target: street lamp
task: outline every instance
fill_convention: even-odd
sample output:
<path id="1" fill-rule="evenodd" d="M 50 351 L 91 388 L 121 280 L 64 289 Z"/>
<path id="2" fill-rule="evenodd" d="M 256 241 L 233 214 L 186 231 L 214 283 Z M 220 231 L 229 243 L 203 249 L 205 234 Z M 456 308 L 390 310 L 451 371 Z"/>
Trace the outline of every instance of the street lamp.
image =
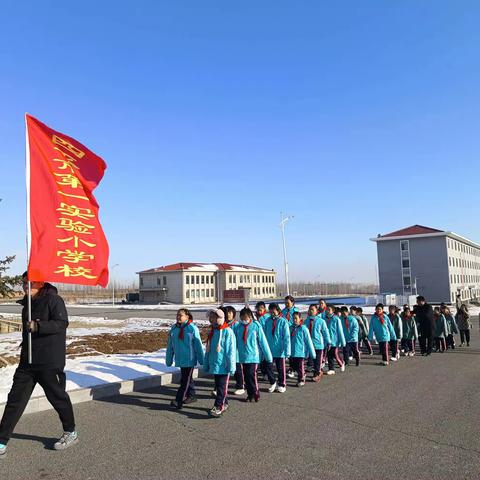
<path id="1" fill-rule="evenodd" d="M 283 247 L 284 257 L 284 265 L 285 275 L 287 294 L 288 296 L 290 293 L 289 283 L 288 272 L 288 268 L 287 253 L 286 249 L 285 232 L 285 224 L 290 220 L 294 218 L 293 216 L 284 217 L 283 213 L 281 211 L 281 219 L 280 226 L 282 234 Z"/>
<path id="2" fill-rule="evenodd" d="M 114 281 L 111 274 L 112 290 L 112 305 L 114 308 L 115 304 L 115 288 Z M 112 273 L 114 268 L 119 266 L 119 264 L 115 264 L 110 268 L 110 272 Z"/>

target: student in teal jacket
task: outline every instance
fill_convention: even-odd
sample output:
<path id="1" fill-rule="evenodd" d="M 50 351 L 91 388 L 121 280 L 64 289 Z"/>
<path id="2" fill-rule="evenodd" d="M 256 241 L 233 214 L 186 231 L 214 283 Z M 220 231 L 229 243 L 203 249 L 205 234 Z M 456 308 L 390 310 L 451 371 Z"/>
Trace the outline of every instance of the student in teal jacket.
<path id="1" fill-rule="evenodd" d="M 392 340 L 396 340 L 395 332 L 389 318 L 384 312 L 384 305 L 380 303 L 375 306 L 375 311 L 370 320 L 369 340 L 372 341 L 374 336 L 379 345 L 380 352 L 382 356 L 382 364 L 386 366 L 389 365 L 388 348 L 388 343 Z"/>
<path id="2" fill-rule="evenodd" d="M 299 387 L 304 387 L 306 378 L 305 369 L 305 360 L 308 356 L 314 360 L 316 355 L 314 347 L 308 328 L 303 323 L 300 312 L 294 312 L 293 317 L 293 324 L 290 328 L 291 344 L 291 357 L 293 371 L 297 373 L 298 380 L 297 385 Z"/>
<path id="3" fill-rule="evenodd" d="M 215 400 L 214 407 L 210 410 L 210 414 L 217 417 L 221 416 L 228 408 L 228 383 L 230 375 L 234 374 L 236 367 L 236 345 L 235 334 L 225 321 L 225 313 L 220 309 L 210 311 L 208 315 L 211 323 L 211 329 L 207 341 L 204 362 L 204 370 L 214 376 L 215 384 Z"/>
<path id="4" fill-rule="evenodd" d="M 282 393 L 286 392 L 286 358 L 290 357 L 291 349 L 290 332 L 287 320 L 281 316 L 281 310 L 278 304 L 274 303 L 269 305 L 270 318 L 266 318 L 264 330 L 273 358 L 273 362 L 267 365 L 267 376 L 270 383 L 269 393 L 276 391 Z M 275 363 L 278 375 L 278 381 L 276 381 L 273 367 L 273 363 Z"/>
<path id="5" fill-rule="evenodd" d="M 455 349 L 455 342 L 454 335 L 459 333 L 458 327 L 454 317 L 451 313 L 449 308 L 445 305 L 441 306 L 441 310 L 446 319 L 448 332 L 446 339 L 446 344 L 447 348 Z"/>
<path id="6" fill-rule="evenodd" d="M 266 321 L 270 316 L 270 315 L 266 306 L 265 302 L 261 301 L 256 303 L 255 310 L 255 319 L 262 327 L 264 330 Z M 265 381 L 267 377 L 267 361 L 263 358 L 261 358 L 260 365 L 260 370 L 263 377 Z"/>
<path id="7" fill-rule="evenodd" d="M 293 296 L 289 295 L 285 297 L 285 307 L 282 311 L 282 315 L 287 321 L 290 327 L 291 326 L 293 325 L 293 315 L 294 313 L 299 311 L 297 307 L 295 305 L 295 300 Z"/>
<path id="8" fill-rule="evenodd" d="M 399 345 L 399 341 L 401 340 L 403 332 L 402 331 L 402 321 L 399 312 L 398 308 L 394 305 L 389 305 L 389 310 L 388 317 L 390 321 L 395 332 L 395 340 L 391 339 L 389 343 L 392 359 L 392 361 L 396 361 L 400 358 Z"/>
<path id="9" fill-rule="evenodd" d="M 356 366 L 359 366 L 360 362 L 360 353 L 358 345 L 359 333 L 359 325 L 355 316 L 349 314 L 348 307 L 344 306 L 340 308 L 342 326 L 346 342 L 346 344 L 343 348 L 343 356 L 344 362 L 347 366 L 349 364 L 350 356 L 351 354 L 355 358 Z"/>
<path id="10" fill-rule="evenodd" d="M 166 355 L 166 365 L 170 367 L 175 359 L 175 366 L 180 368 L 181 374 L 180 386 L 177 391 L 176 399 L 171 401 L 171 405 L 180 410 L 184 404 L 192 403 L 196 401 L 195 390 L 195 386 L 192 378 L 194 369 L 198 364 L 202 365 L 204 360 L 204 353 L 199 331 L 197 327 L 193 322 L 193 318 L 188 309 L 182 308 L 177 311 L 176 322 L 171 328 L 168 339 Z"/>
<path id="11" fill-rule="evenodd" d="M 405 355 L 411 357 L 415 355 L 415 343 L 418 338 L 418 333 L 416 321 L 409 306 L 405 306 L 402 315 L 402 339 Z"/>
<path id="12" fill-rule="evenodd" d="M 345 337 L 343 331 L 342 323 L 340 319 L 337 315 L 334 315 L 335 309 L 334 305 L 329 304 L 327 307 L 326 316 L 326 323 L 329 331 L 330 339 L 330 346 L 327 353 L 328 367 L 328 375 L 335 375 L 334 362 L 336 361 L 339 366 L 341 371 L 345 371 L 345 365 L 339 354 L 339 348 L 343 348 L 346 344 Z"/>
<path id="13" fill-rule="evenodd" d="M 315 303 L 309 306 L 309 314 L 304 323 L 304 325 L 308 328 L 315 350 L 315 357 L 313 361 L 313 381 L 318 382 L 320 381 L 323 374 L 322 369 L 325 357 L 324 353 L 328 348 L 329 344 L 331 343 L 329 331 L 326 322 L 318 310 L 318 307 Z"/>
<path id="14" fill-rule="evenodd" d="M 258 385 L 257 372 L 257 368 L 261 358 L 265 359 L 267 363 L 271 363 L 273 359 L 264 331 L 259 322 L 253 321 L 253 312 L 248 308 L 243 308 L 240 313 L 240 321 L 235 331 L 238 358 L 242 366 L 247 393 L 247 397 L 244 401 L 251 402 L 253 401 L 258 402 L 260 397 Z"/>
<path id="15" fill-rule="evenodd" d="M 435 329 L 435 335 L 436 351 L 443 353 L 446 349 L 446 338 L 448 335 L 448 328 L 446 319 L 439 307 L 434 307 Z"/>
<path id="16" fill-rule="evenodd" d="M 245 392 L 245 388 L 244 373 L 241 364 L 237 358 L 235 374 L 234 373 L 235 384 L 235 388 L 234 395 L 243 395 Z M 219 307 L 224 311 L 226 322 L 231 329 L 235 332 L 239 324 L 239 322 L 236 317 L 236 309 L 232 306 L 227 306 L 223 307 Z"/>

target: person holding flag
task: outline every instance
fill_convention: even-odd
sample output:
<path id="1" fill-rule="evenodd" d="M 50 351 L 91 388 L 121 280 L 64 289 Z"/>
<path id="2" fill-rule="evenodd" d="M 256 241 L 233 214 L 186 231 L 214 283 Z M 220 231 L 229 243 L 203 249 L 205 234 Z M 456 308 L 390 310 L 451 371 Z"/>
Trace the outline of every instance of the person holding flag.
<path id="1" fill-rule="evenodd" d="M 78 442 L 78 436 L 75 430 L 75 423 L 73 409 L 69 396 L 66 390 L 66 377 L 64 372 L 66 352 L 66 330 L 68 326 L 68 316 L 64 301 L 58 294 L 56 287 L 46 282 L 31 282 L 31 320 L 29 320 L 28 307 L 27 272 L 23 276 L 23 287 L 26 295 L 19 303 L 23 306 L 22 313 L 23 329 L 20 362 L 13 379 L 13 383 L 0 425 L 0 454 L 6 454 L 6 446 L 15 428 L 25 409 L 33 391 L 37 383 L 41 385 L 48 400 L 59 415 L 63 428 L 63 435 L 52 447 L 56 450 L 63 450 Z M 32 360 L 29 364 L 28 339 L 29 331 L 31 334 Z"/>

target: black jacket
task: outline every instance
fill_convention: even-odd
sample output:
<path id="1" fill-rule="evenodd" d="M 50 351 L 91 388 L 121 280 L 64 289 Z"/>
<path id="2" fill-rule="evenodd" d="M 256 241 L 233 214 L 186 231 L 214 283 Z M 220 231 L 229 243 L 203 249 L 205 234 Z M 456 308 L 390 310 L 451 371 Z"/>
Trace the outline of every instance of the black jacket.
<path id="1" fill-rule="evenodd" d="M 432 306 L 426 303 L 423 305 L 416 305 L 413 311 L 419 324 L 419 335 L 423 337 L 433 337 L 435 330 L 435 322 L 433 310 Z"/>
<path id="2" fill-rule="evenodd" d="M 32 298 L 31 306 L 32 310 L 32 320 L 38 320 L 38 331 L 32 334 L 32 365 L 28 365 L 28 332 L 26 326 L 28 319 L 28 300 L 26 295 L 19 303 L 23 306 L 22 315 L 23 331 L 22 335 L 23 339 L 20 361 L 20 366 L 32 369 L 63 369 L 65 365 L 66 347 L 66 330 L 68 326 L 68 316 L 64 301 L 58 294 L 57 288 L 47 282 L 36 296 Z"/>

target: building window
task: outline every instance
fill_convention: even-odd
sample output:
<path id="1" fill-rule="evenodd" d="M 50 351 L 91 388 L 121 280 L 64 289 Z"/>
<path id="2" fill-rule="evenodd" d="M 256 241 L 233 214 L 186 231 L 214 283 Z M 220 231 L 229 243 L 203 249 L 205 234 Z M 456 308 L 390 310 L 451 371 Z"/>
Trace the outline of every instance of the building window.
<path id="1" fill-rule="evenodd" d="M 205 277 L 203 274 L 201 277 L 201 283 L 204 284 L 205 284 Z"/>
<path id="2" fill-rule="evenodd" d="M 236 284 L 237 283 L 236 280 L 236 275 L 233 275 L 233 283 Z"/>
<path id="3" fill-rule="evenodd" d="M 211 297 L 214 298 L 214 291 L 213 287 L 210 291 L 211 293 Z"/>
<path id="4" fill-rule="evenodd" d="M 189 299 L 190 297 L 190 290 L 186 290 L 186 299 Z"/>
<path id="5" fill-rule="evenodd" d="M 161 280 L 159 276 L 157 279 L 157 286 L 160 286 L 161 284 Z"/>
<path id="6" fill-rule="evenodd" d="M 163 285 L 166 286 L 167 284 L 167 278 L 165 275 L 163 278 Z"/>
<path id="7" fill-rule="evenodd" d="M 143 286 L 144 285 L 144 281 L 143 277 L 140 277 L 140 286 Z"/>
<path id="8" fill-rule="evenodd" d="M 190 282 L 190 277 L 188 274 L 186 277 L 186 284 L 188 285 Z"/>
<path id="9" fill-rule="evenodd" d="M 196 297 L 199 298 L 200 298 L 200 291 L 198 288 L 196 291 Z"/>
<path id="10" fill-rule="evenodd" d="M 405 268 L 410 268 L 410 261 L 407 257 L 407 259 L 402 259 L 402 267 Z"/>
<path id="11" fill-rule="evenodd" d="M 205 289 L 202 289 L 201 292 L 201 297 L 205 297 Z"/>
<path id="12" fill-rule="evenodd" d="M 230 273 L 229 278 L 229 282 L 230 284 L 233 283 L 233 277 Z"/>
<path id="13" fill-rule="evenodd" d="M 200 277 L 198 274 L 196 277 L 196 284 L 200 284 Z"/>

